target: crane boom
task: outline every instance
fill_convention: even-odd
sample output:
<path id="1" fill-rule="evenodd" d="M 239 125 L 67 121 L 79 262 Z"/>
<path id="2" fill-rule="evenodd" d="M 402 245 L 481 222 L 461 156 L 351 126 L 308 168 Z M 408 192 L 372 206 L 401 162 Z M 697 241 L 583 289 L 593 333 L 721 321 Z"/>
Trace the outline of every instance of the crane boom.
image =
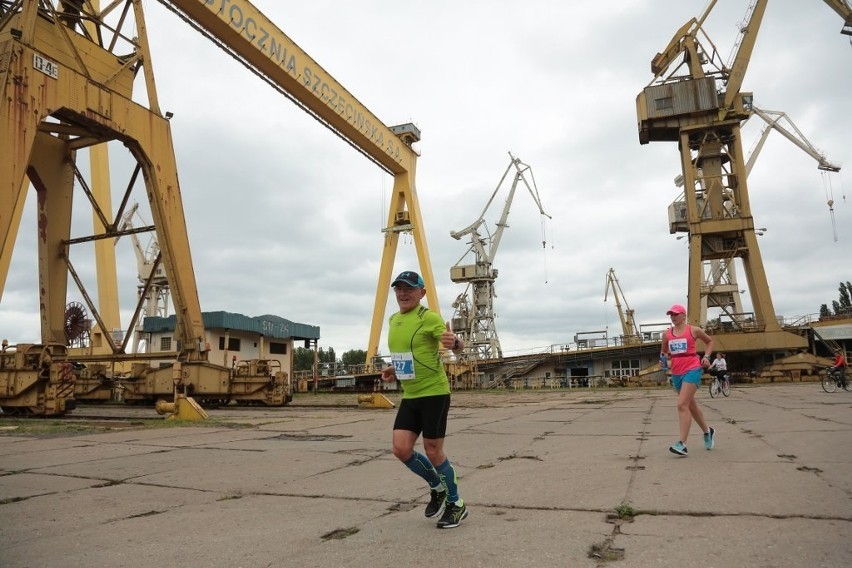
<path id="1" fill-rule="evenodd" d="M 722 111 L 723 115 L 728 113 L 733 106 L 736 99 L 741 97 L 740 89 L 742 85 L 754 47 L 759 29 L 764 15 L 767 4 L 767 0 L 753 0 L 749 7 L 745 22 L 740 29 L 740 34 L 737 41 L 738 46 L 734 49 L 733 62 L 729 69 L 724 72 L 726 87 Z"/>
<path id="2" fill-rule="evenodd" d="M 692 49 L 696 40 L 696 36 L 701 29 L 703 23 L 718 0 L 712 0 L 699 18 L 692 18 L 688 21 L 676 31 L 666 48 L 652 59 L 651 70 L 655 77 L 659 77 L 673 62 L 683 52 Z"/>
<path id="3" fill-rule="evenodd" d="M 413 171 L 417 153 L 399 135 L 381 121 L 268 18 L 247 0 L 159 0 L 166 6 L 201 27 L 207 36 L 284 92 L 294 102 L 336 131 L 394 175 Z"/>
<path id="4" fill-rule="evenodd" d="M 635 323 L 634 310 L 630 309 L 616 276 L 613 268 L 610 268 L 606 276 L 605 294 L 604 301 L 605 303 L 611 288 L 622 328 L 623 339 L 624 345 L 634 345 L 640 343 L 641 339 L 637 331 L 637 327 Z M 625 302 L 623 308 L 621 301 Z"/>
<path id="5" fill-rule="evenodd" d="M 841 34 L 852 36 L 852 3 L 848 0 L 824 0 L 826 4 L 830 7 L 844 20 L 844 24 L 841 30 Z"/>
<path id="6" fill-rule="evenodd" d="M 763 119 L 766 124 L 757 143 L 748 160 L 746 167 L 746 175 L 750 172 L 769 134 L 773 130 L 777 131 L 817 161 L 819 170 L 834 172 L 839 172 L 841 167 L 831 162 L 813 146 L 784 112 L 764 110 L 752 106 L 753 113 Z M 784 120 L 788 123 L 793 132 L 789 130 L 779 123 Z"/>

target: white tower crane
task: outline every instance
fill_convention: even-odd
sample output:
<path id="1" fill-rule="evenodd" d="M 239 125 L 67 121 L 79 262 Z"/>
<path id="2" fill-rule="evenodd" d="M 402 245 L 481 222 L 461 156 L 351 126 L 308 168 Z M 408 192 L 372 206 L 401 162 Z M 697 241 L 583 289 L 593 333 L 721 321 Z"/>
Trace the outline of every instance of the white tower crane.
<path id="1" fill-rule="evenodd" d="M 641 339 L 637 331 L 634 316 L 634 311 L 629 306 L 618 281 L 613 268 L 609 268 L 606 278 L 605 293 L 604 302 L 606 302 L 609 290 L 611 289 L 619 316 L 622 328 L 623 340 L 623 345 L 635 345 L 641 343 Z M 622 307 L 622 300 L 625 305 Z"/>
<path id="2" fill-rule="evenodd" d="M 138 283 L 137 291 L 139 297 L 144 296 L 145 300 L 141 303 L 141 317 L 137 318 L 137 323 L 134 330 L 134 352 L 139 353 L 144 339 L 142 323 L 147 316 L 168 317 L 170 300 L 170 288 L 163 265 L 159 262 L 160 250 L 155 233 L 151 235 L 147 246 L 143 248 L 136 233 L 132 231 L 130 235 L 137 260 Z M 138 212 L 138 203 L 132 206 L 122 218 L 121 227 L 122 231 L 134 229 L 133 220 L 134 216 L 144 224 L 144 220 Z M 141 230 L 151 230 L 150 226 Z"/>
<path id="3" fill-rule="evenodd" d="M 543 210 L 535 183 L 531 168 L 509 152 L 510 163 L 479 217 L 467 227 L 459 231 L 451 231 L 450 235 L 457 240 L 470 234 L 470 248 L 451 269 L 450 275 L 452 282 L 469 284 L 453 304 L 455 311 L 452 324 L 453 331 L 463 336 L 465 344 L 465 355 L 470 358 L 481 359 L 502 358 L 502 351 L 494 320 L 494 282 L 498 274 L 493 264 L 504 230 L 508 226 L 507 219 L 518 183 L 523 182 L 536 204 L 542 216 L 550 218 Z M 493 236 L 485 225 L 484 216 L 513 167 L 515 171 L 511 187 Z M 475 256 L 475 264 L 460 264 L 472 251 Z"/>

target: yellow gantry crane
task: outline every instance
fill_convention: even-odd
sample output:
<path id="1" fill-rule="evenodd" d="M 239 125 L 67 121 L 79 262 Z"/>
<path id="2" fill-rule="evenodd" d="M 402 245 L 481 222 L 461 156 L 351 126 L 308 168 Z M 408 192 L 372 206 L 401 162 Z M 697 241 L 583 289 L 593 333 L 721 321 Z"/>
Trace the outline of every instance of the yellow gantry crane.
<path id="1" fill-rule="evenodd" d="M 830 7 L 839 15 L 843 18 L 844 23 L 840 33 L 846 35 L 852 36 L 852 3 L 848 0 L 824 0 L 826 4 Z M 852 38 L 850 38 L 850 42 L 852 42 Z"/>
<path id="2" fill-rule="evenodd" d="M 39 294 L 43 352 L 25 369 L 11 366 L 22 357 L 8 358 L 7 372 L 0 371 L 0 383 L 23 385 L 14 396 L 0 399 L 0 407 L 25 407 L 42 414 L 62 414 L 65 405 L 54 384 L 69 374 L 60 361 L 65 355 L 64 319 L 69 275 L 78 287 L 100 329 L 112 330 L 115 318 L 103 319 L 72 264 L 73 248 L 84 243 L 96 243 L 98 251 L 112 248 L 114 239 L 130 233 L 154 230 L 159 248 L 128 329 L 135 328 L 154 275 L 164 270 L 178 321 L 174 333 L 176 366 L 147 376 L 138 386 L 152 393 L 171 392 L 178 384 L 191 384 L 197 395 L 230 396 L 228 371 L 209 362 L 168 116 L 160 112 L 142 0 L 114 0 L 102 8 L 97 0 L 13 0 L 0 2 L 0 164 L 0 299 L 4 286 L 28 188 L 32 185 L 37 199 Z M 427 302 L 435 311 L 439 307 L 415 184 L 417 152 L 411 147 L 421 136 L 414 124 L 387 127 L 248 1 L 160 0 L 215 43 L 259 76 L 394 177 L 367 355 L 377 354 L 400 231 L 412 233 L 422 274 L 428 283 Z M 109 142 L 119 142 L 136 162 L 118 206 L 113 212 L 106 181 L 86 185 L 75 161 L 78 150 L 104 149 Z M 144 183 L 154 225 L 133 230 L 122 226 L 131 192 L 139 179 Z M 93 207 L 94 229 L 89 235 L 71 237 L 71 207 L 76 179 Z M 126 349 L 131 333 L 120 344 L 104 332 L 105 354 L 91 356 L 93 360 L 124 361 L 135 359 Z M 134 79 L 143 74 L 146 106 L 133 100 Z M 99 280 L 115 276 L 115 266 L 98 255 Z M 117 305 L 112 288 L 99 288 L 99 304 Z M 108 160 L 106 151 L 92 161 Z M 276 390 L 273 401 L 282 398 Z"/>
<path id="3" fill-rule="evenodd" d="M 635 321 L 634 314 L 634 310 L 630 308 L 624 295 L 617 278 L 614 269 L 610 268 L 606 276 L 605 294 L 604 301 L 605 303 L 611 289 L 622 328 L 622 339 L 624 345 L 635 345 L 641 343 L 641 339 Z"/>
<path id="4" fill-rule="evenodd" d="M 422 276 L 427 283 L 427 303 L 434 311 L 439 311 L 439 302 L 415 185 L 416 162 L 418 154 L 411 146 L 420 140 L 420 130 L 411 123 L 387 127 L 315 61 L 247 0 L 216 2 L 193 0 L 159 0 L 187 20 L 276 89 L 352 145 L 384 170 L 395 176 L 384 240 L 367 354 L 368 364 L 377 356 L 400 232 L 408 232 L 412 234 Z"/>
<path id="5" fill-rule="evenodd" d="M 712 0 L 700 18 L 691 19 L 679 29 L 664 50 L 652 59 L 653 80 L 637 97 L 639 142 L 678 142 L 684 184 L 686 228 L 689 240 L 688 315 L 691 324 L 700 325 L 701 304 L 711 290 L 706 286 L 705 265 L 719 259 L 728 264 L 739 258 L 744 268 L 754 313 L 738 315 L 725 333 L 714 335 L 720 349 L 731 351 L 753 349 L 805 349 L 807 338 L 783 330 L 776 317 L 760 252 L 750 206 L 740 125 L 753 113 L 753 94 L 740 91 L 768 0 L 754 0 L 750 3 L 730 62 L 721 61 L 718 51 L 703 31 L 702 25 L 717 2 Z"/>

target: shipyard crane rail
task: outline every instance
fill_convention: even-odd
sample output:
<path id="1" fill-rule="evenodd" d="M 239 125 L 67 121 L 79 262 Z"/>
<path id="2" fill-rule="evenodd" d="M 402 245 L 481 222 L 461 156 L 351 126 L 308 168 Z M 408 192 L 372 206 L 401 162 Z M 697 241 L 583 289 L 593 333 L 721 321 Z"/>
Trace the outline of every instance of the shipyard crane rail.
<path id="1" fill-rule="evenodd" d="M 468 288 L 454 301 L 453 331 L 462 335 L 465 343 L 465 356 L 478 359 L 502 358 L 502 351 L 495 323 L 494 302 L 495 292 L 494 285 L 498 272 L 493 265 L 507 222 L 514 196 L 519 183 L 523 183 L 535 202 L 541 216 L 551 218 L 543 209 L 531 167 L 509 152 L 510 162 L 478 218 L 464 229 L 449 232 L 452 238 L 458 240 L 470 236 L 470 247 L 450 270 L 451 280 L 456 283 L 468 283 Z M 493 234 L 489 230 L 485 222 L 486 214 L 513 168 L 512 182 L 505 203 Z M 474 256 L 475 264 L 460 264 L 471 252 Z"/>
<path id="2" fill-rule="evenodd" d="M 609 291 L 612 290 L 612 295 L 614 299 L 622 328 L 623 340 L 624 345 L 635 345 L 641 343 L 641 336 L 638 334 L 634 316 L 634 310 L 629 307 L 613 268 L 610 268 L 606 276 L 606 280 L 604 302 L 607 301 Z"/>

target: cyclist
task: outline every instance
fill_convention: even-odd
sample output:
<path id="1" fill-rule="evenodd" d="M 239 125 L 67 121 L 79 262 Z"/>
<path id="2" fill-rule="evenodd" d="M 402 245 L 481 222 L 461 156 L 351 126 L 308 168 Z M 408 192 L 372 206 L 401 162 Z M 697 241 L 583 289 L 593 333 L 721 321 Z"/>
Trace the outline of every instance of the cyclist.
<path id="1" fill-rule="evenodd" d="M 720 380 L 724 380 L 724 376 L 727 371 L 727 363 L 722 352 L 717 353 L 715 358 L 711 364 L 709 370 L 710 374 L 716 377 Z"/>
<path id="2" fill-rule="evenodd" d="M 847 364 L 845 357 L 841 349 L 837 349 L 835 352 L 835 358 L 833 366 L 831 368 L 832 371 L 838 371 L 839 375 L 839 381 L 841 389 L 847 389 L 847 383 L 845 375 Z"/>

